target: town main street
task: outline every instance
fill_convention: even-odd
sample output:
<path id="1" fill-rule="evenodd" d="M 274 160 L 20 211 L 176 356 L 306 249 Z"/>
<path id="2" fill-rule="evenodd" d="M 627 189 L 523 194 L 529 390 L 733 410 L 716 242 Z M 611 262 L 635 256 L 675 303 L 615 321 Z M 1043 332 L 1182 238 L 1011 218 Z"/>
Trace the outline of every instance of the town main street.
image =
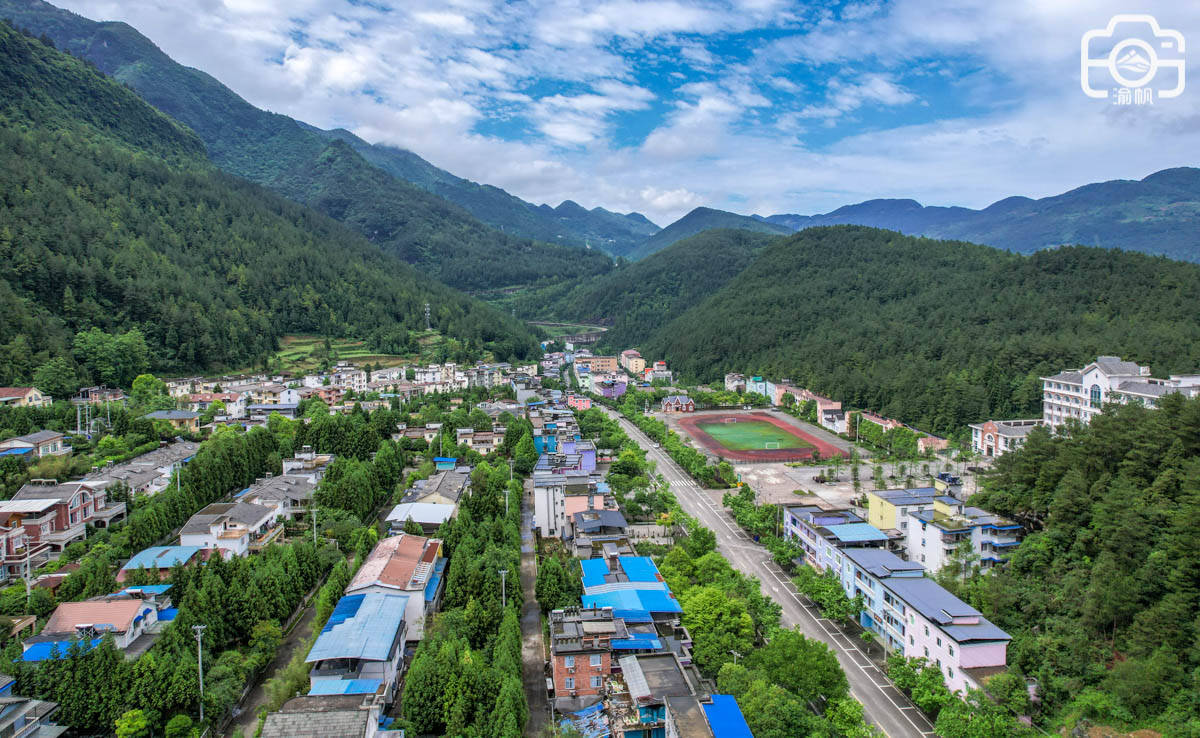
<path id="1" fill-rule="evenodd" d="M 775 565 L 766 549 L 757 544 L 736 525 L 709 493 L 702 489 L 663 451 L 633 424 L 606 408 L 600 408 L 609 415 L 618 420 L 623 430 L 644 448 L 670 486 L 683 510 L 715 532 L 719 550 L 736 570 L 759 578 L 764 589 L 782 608 L 782 623 L 788 627 L 797 626 L 806 636 L 821 640 L 833 649 L 848 679 L 852 696 L 863 704 L 866 719 L 881 729 L 891 738 L 918 738 L 935 735 L 932 724 L 905 696 L 891 684 L 884 673 L 867 657 L 856 643 L 797 593 L 789 578 Z"/>

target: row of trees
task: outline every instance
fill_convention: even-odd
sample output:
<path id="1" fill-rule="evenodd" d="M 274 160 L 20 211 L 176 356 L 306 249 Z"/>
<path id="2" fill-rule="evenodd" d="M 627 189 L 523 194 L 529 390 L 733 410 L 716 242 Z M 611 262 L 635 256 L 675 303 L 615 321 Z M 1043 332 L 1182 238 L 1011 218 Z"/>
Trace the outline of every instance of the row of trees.
<path id="1" fill-rule="evenodd" d="M 404 724 L 414 733 L 477 738 L 520 738 L 529 712 L 522 684 L 520 612 L 523 600 L 520 585 L 520 524 L 522 489 L 520 476 L 509 481 L 509 469 L 502 459 L 493 464 L 482 460 L 471 473 L 471 492 L 460 501 L 459 515 L 443 524 L 439 530 L 449 562 L 442 610 L 419 647 L 407 674 L 402 700 Z"/>

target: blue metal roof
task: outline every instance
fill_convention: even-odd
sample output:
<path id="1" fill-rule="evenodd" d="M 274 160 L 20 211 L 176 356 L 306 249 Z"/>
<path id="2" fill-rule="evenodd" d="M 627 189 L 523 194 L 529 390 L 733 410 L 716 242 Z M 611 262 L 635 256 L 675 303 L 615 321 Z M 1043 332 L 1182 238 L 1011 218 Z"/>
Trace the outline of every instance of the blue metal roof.
<path id="1" fill-rule="evenodd" d="M 122 590 L 119 594 L 131 594 L 140 593 L 158 595 L 162 594 L 171 589 L 172 584 L 159 584 L 157 585 L 148 585 L 128 587 Z"/>
<path id="2" fill-rule="evenodd" d="M 318 679 L 311 687 L 308 695 L 374 694 L 382 683 L 381 679 Z"/>
<path id="3" fill-rule="evenodd" d="M 735 698 L 730 695 L 712 694 L 712 704 L 702 704 L 707 719 L 714 738 L 754 738 Z"/>
<path id="4" fill-rule="evenodd" d="M 582 575 L 583 586 L 586 588 L 605 584 L 605 577 L 609 572 L 609 568 L 606 560 L 597 558 L 592 559 L 586 559 L 581 561 Z"/>
<path id="5" fill-rule="evenodd" d="M 154 569 L 168 569 L 179 563 L 186 564 L 203 547 L 195 546 L 161 546 L 146 549 L 140 552 L 133 557 L 124 565 L 123 569 L 130 570 L 141 568 Z"/>
<path id="6" fill-rule="evenodd" d="M 583 595 L 581 601 L 584 608 L 601 607 L 611 607 L 614 611 L 614 616 L 641 622 L 647 621 L 650 617 L 641 617 L 650 613 L 679 613 L 681 609 L 679 602 L 665 590 L 643 590 L 627 589 L 591 595 Z"/>
<path id="7" fill-rule="evenodd" d="M 69 657 L 69 650 L 75 641 L 49 641 L 32 644 L 22 655 L 22 661 L 35 662 L 50 660 L 54 658 L 65 659 Z M 84 654 L 101 644 L 101 639 L 79 641 Z M 54 655 L 57 650 L 57 656 Z"/>
<path id="8" fill-rule="evenodd" d="M 0 451 L 0 456 L 19 455 L 24 455 L 32 453 L 34 449 L 32 448 L 11 448 Z"/>
<path id="9" fill-rule="evenodd" d="M 887 535 L 870 524 L 864 523 L 850 523 L 846 524 L 829 526 L 825 528 L 841 542 L 860 542 L 887 541 Z"/>
<path id="10" fill-rule="evenodd" d="M 624 571 L 630 581 L 639 582 L 654 582 L 659 581 L 659 572 L 651 558 L 642 556 L 620 556 L 619 560 Z"/>
<path id="11" fill-rule="evenodd" d="M 178 613 L 178 608 L 165 608 L 159 611 L 157 620 L 164 622 L 174 621 Z"/>
<path id="12" fill-rule="evenodd" d="M 615 650 L 635 650 L 652 649 L 657 650 L 662 648 L 662 643 L 658 638 L 645 634 L 635 634 L 634 636 L 626 639 L 616 639 L 611 641 L 611 647 Z"/>
<path id="13" fill-rule="evenodd" d="M 339 658 L 360 659 L 374 661 L 387 660 L 398 633 L 404 626 L 404 614 L 408 599 L 407 595 L 375 593 L 345 595 L 338 603 L 306 659 L 307 663 Z"/>

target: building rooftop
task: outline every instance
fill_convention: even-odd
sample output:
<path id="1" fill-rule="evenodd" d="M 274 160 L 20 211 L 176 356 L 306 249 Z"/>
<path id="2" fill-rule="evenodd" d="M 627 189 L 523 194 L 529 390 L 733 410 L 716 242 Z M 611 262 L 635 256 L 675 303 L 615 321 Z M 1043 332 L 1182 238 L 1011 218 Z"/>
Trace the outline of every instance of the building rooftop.
<path id="1" fill-rule="evenodd" d="M 149 413 L 143 416 L 148 419 L 155 420 L 192 420 L 200 417 L 200 413 L 191 411 L 177 410 L 161 410 Z"/>
<path id="2" fill-rule="evenodd" d="M 457 503 L 469 482 L 469 474 L 457 471 L 442 471 L 432 476 L 428 479 L 417 483 L 412 492 L 406 496 L 405 501 L 417 502 L 431 496 L 440 496 Z"/>
<path id="3" fill-rule="evenodd" d="M 407 534 L 401 534 L 381 540 L 373 549 L 352 580 L 346 591 L 350 592 L 378 585 L 404 590 L 423 589 L 437 559 L 442 540 Z"/>
<path id="4" fill-rule="evenodd" d="M 1037 419 L 1007 420 L 997 420 L 991 421 L 995 426 L 997 434 L 1005 437 L 1014 438 L 1022 438 L 1026 436 L 1036 427 L 1040 426 L 1045 422 L 1039 418 Z M 982 431 L 984 424 L 978 423 L 968 426 Z"/>
<path id="5" fill-rule="evenodd" d="M 43 443 L 58 439 L 63 438 L 64 434 L 55 431 L 47 430 L 41 430 L 32 433 L 7 439 L 9 441 L 19 441 L 34 444 Z"/>
<path id="6" fill-rule="evenodd" d="M 306 658 L 306 664 L 332 659 L 357 659 L 382 662 L 388 658 L 400 632 L 404 627 L 404 617 L 408 596 L 399 594 L 369 593 L 347 595 L 341 598 Z"/>
<path id="7" fill-rule="evenodd" d="M 938 624 L 946 634 L 960 643 L 974 641 L 1007 641 L 1011 639 L 1009 635 L 983 617 L 981 613 L 946 590 L 930 578 L 889 578 L 884 585 L 928 620 Z M 961 623 L 955 624 L 956 619 Z"/>
<path id="8" fill-rule="evenodd" d="M 296 697 L 286 702 L 279 711 L 267 715 L 261 735 L 265 738 L 364 738 L 371 727 L 372 712 L 362 704 L 370 699 L 361 695 L 329 695 Z"/>
<path id="9" fill-rule="evenodd" d="M 891 551 L 880 548 L 871 548 L 851 547 L 843 550 L 842 554 L 859 567 L 878 578 L 885 578 L 899 572 L 923 572 L 924 568 L 921 564 L 904 560 Z"/>
<path id="10" fill-rule="evenodd" d="M 589 559 L 581 561 L 585 592 L 594 588 L 602 588 L 606 585 L 617 585 L 625 583 L 654 583 L 656 589 L 668 589 L 652 559 L 644 556 L 620 556 L 615 559 L 617 565 L 615 569 L 610 566 L 610 559 Z"/>
<path id="11" fill-rule="evenodd" d="M 75 634 L 81 626 L 91 626 L 98 630 L 111 630 L 117 632 L 127 632 L 146 605 L 141 599 L 128 599 L 126 600 L 93 600 L 78 602 L 64 602 L 57 607 L 40 635 Z"/>
<path id="12" fill-rule="evenodd" d="M 710 703 L 702 703 L 704 711 L 714 738 L 754 738 L 736 700 L 732 695 L 712 694 Z"/>
<path id="13" fill-rule="evenodd" d="M 648 702 L 663 701 L 666 697 L 694 695 L 694 687 L 683 671 L 674 655 L 670 654 L 647 654 L 649 655 L 627 656 L 619 658 L 622 673 L 631 696 L 637 702 Z"/>
<path id="14" fill-rule="evenodd" d="M 620 512 L 615 510 L 590 510 L 583 512 L 574 513 L 572 517 L 576 532 L 592 532 L 606 528 L 618 528 L 625 529 L 628 525 L 626 520 Z"/>
<path id="15" fill-rule="evenodd" d="M 926 487 L 922 488 L 877 490 L 867 493 L 896 505 L 931 504 L 936 497 L 943 496 L 942 492 L 933 487 Z"/>
<path id="16" fill-rule="evenodd" d="M 79 481 L 56 483 L 52 479 L 47 482 L 40 480 L 34 480 L 22 486 L 18 492 L 13 495 L 12 500 L 52 499 L 62 502 L 69 502 L 82 488 L 94 493 L 104 486 L 91 481 Z"/>
<path id="17" fill-rule="evenodd" d="M 203 548 L 198 546 L 161 546 L 145 549 L 134 556 L 121 568 L 125 570 L 134 570 L 139 568 L 154 569 L 168 569 L 178 564 L 185 564 Z"/>
<path id="18" fill-rule="evenodd" d="M 248 527 L 258 523 L 268 516 L 274 513 L 272 508 L 247 502 L 235 502 L 231 503 L 212 503 L 193 515 L 181 529 L 180 534 L 208 534 L 212 525 L 224 521 Z"/>
<path id="19" fill-rule="evenodd" d="M 887 535 L 878 529 L 866 523 L 851 523 L 847 524 L 824 526 L 838 541 L 845 543 L 859 543 L 889 540 Z"/>
<path id="20" fill-rule="evenodd" d="M 695 696 L 688 695 L 684 696 L 668 696 L 665 701 L 678 735 L 690 738 L 714 738 L 714 733 L 710 727 L 704 710 Z"/>
<path id="21" fill-rule="evenodd" d="M 621 589 L 617 590 L 582 596 L 581 600 L 584 607 L 611 607 L 615 615 L 629 622 L 649 622 L 652 618 L 652 613 L 682 613 L 681 605 L 667 589 Z"/>
<path id="22" fill-rule="evenodd" d="M 388 522 L 402 523 L 409 519 L 420 524 L 439 525 L 452 517 L 457 506 L 441 503 L 412 502 L 396 505 L 386 518 Z"/>

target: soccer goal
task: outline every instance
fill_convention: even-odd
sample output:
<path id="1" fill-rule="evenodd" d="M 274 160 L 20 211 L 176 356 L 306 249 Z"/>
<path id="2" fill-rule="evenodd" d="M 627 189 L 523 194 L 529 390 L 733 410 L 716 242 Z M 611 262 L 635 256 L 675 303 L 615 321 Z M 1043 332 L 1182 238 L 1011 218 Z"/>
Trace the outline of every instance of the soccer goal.
<path id="1" fill-rule="evenodd" d="M 737 418 L 726 418 L 722 421 L 727 424 L 739 422 Z"/>
<path id="2" fill-rule="evenodd" d="M 780 442 L 764 442 L 764 450 L 780 450 Z"/>

